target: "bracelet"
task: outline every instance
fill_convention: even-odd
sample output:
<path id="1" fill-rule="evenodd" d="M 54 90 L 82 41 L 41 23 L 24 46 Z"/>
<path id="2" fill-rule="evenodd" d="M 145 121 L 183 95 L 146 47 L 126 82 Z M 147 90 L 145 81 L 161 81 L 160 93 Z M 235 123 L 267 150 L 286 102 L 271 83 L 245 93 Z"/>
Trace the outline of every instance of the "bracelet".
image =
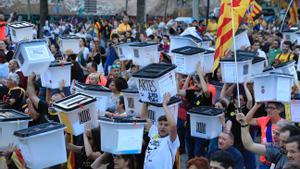
<path id="1" fill-rule="evenodd" d="M 250 124 L 245 124 L 240 126 L 243 128 L 250 126 L 248 125 Z"/>

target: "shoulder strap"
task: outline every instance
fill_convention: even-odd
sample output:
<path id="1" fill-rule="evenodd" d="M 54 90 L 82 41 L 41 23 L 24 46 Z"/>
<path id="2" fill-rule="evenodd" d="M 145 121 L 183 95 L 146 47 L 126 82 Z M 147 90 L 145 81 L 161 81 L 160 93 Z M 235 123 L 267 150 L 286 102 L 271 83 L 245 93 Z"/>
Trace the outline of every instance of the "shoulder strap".
<path id="1" fill-rule="evenodd" d="M 291 51 L 288 56 L 287 62 L 288 61 L 290 61 L 291 53 Z"/>
<path id="2" fill-rule="evenodd" d="M 272 125 L 270 118 L 266 126 L 267 127 L 266 130 L 266 139 L 268 143 L 272 143 L 273 141 L 272 131 L 272 127 L 273 123 Z"/>

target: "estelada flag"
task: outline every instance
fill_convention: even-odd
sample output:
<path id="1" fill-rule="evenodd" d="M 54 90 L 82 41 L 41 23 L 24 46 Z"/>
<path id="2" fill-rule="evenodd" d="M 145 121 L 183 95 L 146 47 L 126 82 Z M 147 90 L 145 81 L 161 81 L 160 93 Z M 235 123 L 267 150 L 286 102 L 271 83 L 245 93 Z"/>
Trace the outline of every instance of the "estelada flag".
<path id="1" fill-rule="evenodd" d="M 293 25 L 297 24 L 298 16 L 298 0 L 293 0 L 292 4 L 289 11 L 290 17 L 288 24 L 289 22 L 289 26 L 293 26 Z"/>
<path id="2" fill-rule="evenodd" d="M 233 32 L 235 34 L 245 14 L 250 2 L 250 0 L 222 0 L 221 2 L 219 19 L 218 22 L 218 27 L 216 37 L 217 37 L 216 42 L 216 49 L 214 57 L 214 65 L 213 69 L 214 71 L 218 68 L 220 58 L 224 57 L 226 53 L 231 47 L 231 45 L 233 37 Z M 232 25 L 232 22 L 234 18 L 234 25 Z M 231 11 L 233 11 L 233 19 L 232 16 Z M 233 10 L 230 9 L 233 8 Z M 234 29 L 234 31 L 231 30 Z M 233 2 L 232 4 L 230 3 Z"/>
<path id="3" fill-rule="evenodd" d="M 262 11 L 262 7 L 254 0 L 250 0 L 250 14 L 253 19 L 253 21 L 259 18 L 259 16 L 261 16 Z"/>

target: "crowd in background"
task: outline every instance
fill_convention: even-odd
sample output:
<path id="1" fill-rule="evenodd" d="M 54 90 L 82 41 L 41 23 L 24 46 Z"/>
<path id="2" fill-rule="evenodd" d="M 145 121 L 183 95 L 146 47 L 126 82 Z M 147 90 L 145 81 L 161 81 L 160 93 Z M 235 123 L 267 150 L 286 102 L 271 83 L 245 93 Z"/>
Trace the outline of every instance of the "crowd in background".
<path id="1" fill-rule="evenodd" d="M 188 75 L 177 74 L 178 88 L 177 96 L 181 99 L 178 115 L 178 119 L 171 119 L 168 109 L 164 106 L 166 116 L 159 119 L 158 130 L 158 137 L 162 139 L 161 150 L 164 154 L 150 152 L 148 144 L 152 144 L 154 134 L 151 127 L 146 127 L 144 137 L 143 152 L 138 155 L 113 155 L 101 151 L 100 147 L 99 129 L 91 129 L 87 127 L 83 135 L 77 137 L 75 143 L 70 142 L 70 135 L 66 135 L 67 152 L 72 151 L 76 153 L 76 168 L 147 168 L 154 169 L 164 165 L 165 168 L 179 167 L 175 155 L 184 153 L 188 154 L 187 168 L 192 169 L 224 168 L 243 169 L 268 169 L 272 167 L 276 169 L 291 169 L 300 168 L 300 131 L 298 123 L 291 122 L 286 117 L 284 104 L 279 102 L 257 103 L 254 98 L 253 82 L 247 81 L 243 84 L 223 84 L 221 71 L 219 67 L 214 73 L 204 74 L 201 69 L 197 69 L 195 75 Z M 166 21 L 160 18 L 155 18 L 142 26 L 137 24 L 134 19 L 124 13 L 119 20 L 113 17 L 109 19 L 85 20 L 65 20 L 47 21 L 43 29 L 43 38 L 48 40 L 49 48 L 57 61 L 64 62 L 68 61 L 72 63 L 71 72 L 71 80 L 87 84 L 98 85 L 108 88 L 112 91 L 111 100 L 106 116 L 111 117 L 127 115 L 122 90 L 137 87 L 131 75 L 139 70 L 139 66 L 134 64 L 130 61 L 120 61 L 116 47 L 119 43 L 136 42 L 156 42 L 160 46 L 160 63 L 171 63 L 170 48 L 170 37 L 180 35 L 187 27 L 194 27 L 200 36 L 211 40 L 211 47 L 213 48 L 218 22 L 216 17 L 211 17 L 206 26 L 206 20 L 195 20 L 190 23 L 177 22 L 173 19 Z M 25 77 L 20 69 L 18 63 L 13 57 L 17 44 L 12 43 L 5 24 L 1 25 L 5 21 L 3 15 L 0 15 L 0 31 L 6 30 L 4 37 L 0 36 L 0 66 L 7 66 L 7 72 L 0 72 L 0 95 L 2 108 L 14 109 L 30 115 L 33 119 L 28 126 L 32 126 L 50 121 L 60 122 L 52 106 L 54 102 L 74 93 L 72 88 L 65 87 L 65 81 L 61 82 L 60 88 L 53 90 L 42 87 L 39 76 L 33 75 Z M 265 66 L 274 65 L 291 61 L 298 62 L 300 46 L 293 42 L 284 39 L 282 34 L 279 30 L 281 22 L 275 21 L 268 24 L 262 16 L 253 23 L 242 22 L 240 28 L 247 29 L 251 46 L 242 49 L 255 52 L 258 56 L 266 59 Z M 223 130 L 217 138 L 208 140 L 191 136 L 188 109 L 205 106 L 222 109 L 223 113 L 221 120 L 223 125 Z M 77 55 L 72 50 L 60 51 L 59 40 L 60 35 L 75 35 L 80 37 L 80 51 Z M 6 155 L 14 151 L 9 150 L 5 153 L 8 168 L 16 168 L 16 164 Z M 140 118 L 147 118 L 147 110 L 148 106 L 145 102 L 140 113 Z M 292 91 L 292 98 L 299 94 L 297 82 Z M 164 100 L 164 105 L 169 101 L 170 97 L 166 94 Z M 63 168 L 67 166 L 55 166 L 54 168 Z M 288 24 L 284 24 L 284 29 L 288 29 Z M 231 56 L 233 52 L 229 51 L 227 55 Z M 239 87 L 240 95 L 236 95 Z M 238 107 L 238 97 L 240 101 L 240 107 Z M 37 27 L 34 35 L 37 35 Z"/>

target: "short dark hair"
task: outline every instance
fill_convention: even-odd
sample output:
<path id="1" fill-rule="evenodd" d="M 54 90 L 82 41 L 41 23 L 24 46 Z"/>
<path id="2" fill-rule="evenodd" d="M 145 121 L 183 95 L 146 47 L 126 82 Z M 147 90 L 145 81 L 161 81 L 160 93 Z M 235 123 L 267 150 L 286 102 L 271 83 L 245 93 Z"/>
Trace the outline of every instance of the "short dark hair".
<path id="1" fill-rule="evenodd" d="M 124 96 L 119 96 L 119 104 L 123 104 L 123 109 L 125 109 Z"/>
<path id="2" fill-rule="evenodd" d="M 56 43 L 51 44 L 54 46 L 57 51 L 60 51 L 60 48 L 58 44 Z"/>
<path id="3" fill-rule="evenodd" d="M 117 33 L 113 33 L 111 36 L 111 40 L 112 39 L 116 38 L 119 39 L 119 35 Z"/>
<path id="4" fill-rule="evenodd" d="M 300 135 L 300 129 L 297 127 L 293 125 L 289 124 L 290 125 L 287 125 L 281 128 L 280 132 L 284 132 L 289 131 L 290 133 L 289 137 Z"/>
<path id="5" fill-rule="evenodd" d="M 295 142 L 297 143 L 298 151 L 300 151 L 300 135 L 295 135 L 297 136 L 292 136 L 289 138 L 288 138 L 286 143 L 290 143 Z"/>
<path id="6" fill-rule="evenodd" d="M 86 42 L 85 38 L 80 38 L 83 42 L 85 47 L 86 47 Z"/>
<path id="7" fill-rule="evenodd" d="M 282 113 L 284 110 L 284 104 L 280 102 L 276 102 L 272 101 L 267 103 L 268 104 L 273 104 L 277 107 L 276 108 L 281 110 Z"/>
<path id="8" fill-rule="evenodd" d="M 122 77 L 118 77 L 118 78 L 112 80 L 111 82 L 114 81 L 116 89 L 119 91 L 124 90 L 122 89 L 127 89 L 128 87 L 127 81 L 123 78 Z"/>
<path id="9" fill-rule="evenodd" d="M 75 54 L 70 54 L 69 56 L 70 60 L 75 61 L 77 57 L 77 55 Z"/>
<path id="10" fill-rule="evenodd" d="M 149 35 L 148 38 L 152 40 L 154 40 L 155 36 L 154 38 L 154 35 Z"/>
<path id="11" fill-rule="evenodd" d="M 219 150 L 212 154 L 211 159 L 211 161 L 215 161 L 221 164 L 221 166 L 222 166 L 226 169 L 230 168 L 228 167 L 233 167 L 233 159 L 232 155 L 228 152 L 221 150 Z"/>
<path id="12" fill-rule="evenodd" d="M 281 32 L 276 32 L 275 35 L 281 38 L 283 38 L 283 36 Z"/>
<path id="13" fill-rule="evenodd" d="M 292 42 L 290 41 L 284 41 L 283 44 L 288 45 L 291 50 L 292 48 Z"/>
<path id="14" fill-rule="evenodd" d="M 97 63 L 96 63 L 92 61 L 89 63 L 91 63 L 91 67 L 95 69 L 97 71 L 98 70 L 98 66 Z"/>
<path id="15" fill-rule="evenodd" d="M 167 121 L 167 117 L 164 115 L 163 115 L 158 118 L 158 122 L 165 121 Z"/>

